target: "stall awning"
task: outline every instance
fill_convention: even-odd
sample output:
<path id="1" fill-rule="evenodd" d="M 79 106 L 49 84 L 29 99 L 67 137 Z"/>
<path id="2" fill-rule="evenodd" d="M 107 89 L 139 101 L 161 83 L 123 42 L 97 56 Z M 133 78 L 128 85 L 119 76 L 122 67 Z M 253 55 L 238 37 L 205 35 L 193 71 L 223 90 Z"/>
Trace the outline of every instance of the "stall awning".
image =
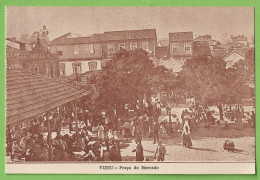
<path id="1" fill-rule="evenodd" d="M 20 69 L 7 69 L 6 76 L 6 124 L 9 125 L 19 121 L 25 120 L 36 116 L 44 113 L 54 108 L 85 96 L 88 94 L 87 92 L 80 90 L 68 85 L 59 82 L 41 75 L 37 75 Z"/>

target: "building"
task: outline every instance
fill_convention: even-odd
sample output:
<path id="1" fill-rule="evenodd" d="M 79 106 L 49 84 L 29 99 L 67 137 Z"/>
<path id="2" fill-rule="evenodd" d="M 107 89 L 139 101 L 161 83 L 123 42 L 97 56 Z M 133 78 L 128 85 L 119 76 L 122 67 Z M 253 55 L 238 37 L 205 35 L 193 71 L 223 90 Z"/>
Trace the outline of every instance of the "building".
<path id="1" fill-rule="evenodd" d="M 169 39 L 159 39 L 157 43 L 157 47 L 162 47 L 169 46 Z"/>
<path id="2" fill-rule="evenodd" d="M 145 29 L 141 30 L 112 31 L 111 31 L 100 34 L 94 34 L 90 36 L 84 37 L 70 33 L 68 33 L 53 40 L 50 45 L 49 49 L 52 54 L 56 54 L 59 58 L 59 69 L 60 75 L 65 76 L 69 76 L 82 74 L 89 71 L 96 71 L 100 70 L 107 60 L 113 58 L 114 54 L 123 49 L 129 50 L 133 50 L 137 48 L 141 48 L 148 52 L 149 56 L 153 61 L 155 58 L 155 49 L 157 40 L 156 33 L 156 29 Z"/>
<path id="3" fill-rule="evenodd" d="M 177 32 L 175 33 L 169 33 L 170 54 L 170 55 L 173 59 L 174 58 L 186 59 L 190 57 L 192 57 L 192 48 L 193 36 L 193 32 Z"/>
<path id="4" fill-rule="evenodd" d="M 6 38 L 6 46 L 10 47 L 23 51 L 30 51 L 31 49 L 31 45 L 27 43 L 20 41 L 17 40 L 13 38 Z"/>
<path id="5" fill-rule="evenodd" d="M 35 47 L 30 51 L 25 51 L 11 47 L 8 45 L 6 45 L 6 55 L 7 67 L 11 67 L 15 66 L 36 74 L 40 74 L 46 77 L 53 78 L 57 78 L 59 75 L 59 65 L 56 57 L 50 54 L 47 49 L 46 49 L 41 45 L 41 41 L 38 37 Z"/>
<path id="6" fill-rule="evenodd" d="M 228 68 L 233 67 L 233 66 L 235 63 L 240 61 L 241 60 L 245 60 L 246 56 L 246 53 L 251 49 L 247 48 L 243 48 L 239 49 L 233 50 L 229 52 L 224 56 L 223 55 L 222 59 L 227 62 L 226 68 Z"/>
<path id="7" fill-rule="evenodd" d="M 199 36 L 194 39 L 194 41 L 204 41 L 208 42 L 211 52 L 212 54 L 212 51 L 216 45 L 217 46 L 221 45 L 221 44 L 219 41 L 213 40 L 211 36 L 209 35 L 202 35 L 204 36 Z"/>
<path id="8" fill-rule="evenodd" d="M 205 56 L 209 58 L 211 58 L 211 51 L 210 46 L 208 42 L 209 41 L 194 41 L 192 44 L 192 57 L 197 58 L 201 57 L 205 57 Z"/>
<path id="9" fill-rule="evenodd" d="M 49 49 L 52 54 L 56 54 L 59 59 L 59 71 L 61 76 L 69 76 L 77 74 L 81 74 L 88 71 L 95 71 L 101 69 L 101 58 L 103 57 L 101 44 L 103 36 L 99 34 L 95 34 L 90 36 L 84 37 L 70 33 L 68 33 L 55 39 L 50 43 Z"/>
<path id="10" fill-rule="evenodd" d="M 156 52 L 157 61 L 156 65 L 161 65 L 166 67 L 167 69 L 172 70 L 173 73 L 177 73 L 181 70 L 183 65 L 187 59 L 192 58 L 206 57 L 211 58 L 211 52 L 209 43 L 205 40 L 201 41 L 198 40 L 194 41 L 193 36 L 193 32 L 179 32 L 175 33 L 170 33 L 169 36 L 169 46 L 161 47 L 157 47 L 157 54 Z"/>
<path id="11" fill-rule="evenodd" d="M 155 56 L 156 50 L 157 40 L 156 29 L 143 29 L 141 30 L 134 30 L 118 31 L 114 31 L 104 32 L 104 39 L 102 43 L 102 49 L 105 56 L 106 57 L 110 58 L 117 52 L 123 49 L 128 50 L 126 51 L 133 50 L 139 48 L 140 48 L 148 52 L 148 56 L 149 55 L 151 60 L 155 60 Z"/>
<path id="12" fill-rule="evenodd" d="M 233 43 L 241 43 L 247 46 L 248 44 L 247 37 L 243 36 L 245 35 L 241 35 L 235 36 L 231 35 L 231 39 Z"/>

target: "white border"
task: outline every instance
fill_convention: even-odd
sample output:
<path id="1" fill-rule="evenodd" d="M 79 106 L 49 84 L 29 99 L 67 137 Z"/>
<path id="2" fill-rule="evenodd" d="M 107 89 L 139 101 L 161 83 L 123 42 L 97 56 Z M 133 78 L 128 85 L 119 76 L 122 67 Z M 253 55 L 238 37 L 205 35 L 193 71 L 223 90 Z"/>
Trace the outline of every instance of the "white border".
<path id="1" fill-rule="evenodd" d="M 246 162 L 223 163 L 219 162 L 220 163 L 179 163 L 181 162 L 173 163 L 147 163 L 149 162 L 141 163 L 100 163 L 102 162 L 94 163 L 90 162 L 74 163 L 63 163 L 56 162 L 52 163 L 6 163 L 6 173 L 9 174 L 255 174 L 255 162 L 244 163 Z M 156 167 L 157 165 L 158 169 L 142 169 L 142 166 L 151 167 Z M 113 169 L 109 168 L 105 169 L 100 166 L 106 166 L 113 167 Z M 132 169 L 123 169 L 119 166 L 125 167 L 129 167 Z M 140 168 L 138 170 L 134 168 L 135 166 Z"/>

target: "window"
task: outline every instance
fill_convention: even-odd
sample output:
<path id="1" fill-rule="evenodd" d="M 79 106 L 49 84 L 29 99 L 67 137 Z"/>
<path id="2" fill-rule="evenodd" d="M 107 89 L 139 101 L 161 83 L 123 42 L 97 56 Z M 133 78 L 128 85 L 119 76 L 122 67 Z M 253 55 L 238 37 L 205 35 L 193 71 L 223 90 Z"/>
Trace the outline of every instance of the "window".
<path id="1" fill-rule="evenodd" d="M 46 76 L 49 77 L 50 75 L 50 64 L 48 62 L 46 65 Z"/>
<path id="2" fill-rule="evenodd" d="M 185 51 L 191 51 L 191 44 L 189 43 L 185 43 Z"/>
<path id="3" fill-rule="evenodd" d="M 60 63 L 59 66 L 59 71 L 61 76 L 65 75 L 65 63 Z"/>
<path id="4" fill-rule="evenodd" d="M 110 53 L 114 53 L 114 45 L 112 44 L 107 44 L 108 51 L 109 55 Z"/>
<path id="5" fill-rule="evenodd" d="M 97 62 L 90 62 L 88 63 L 89 69 L 89 71 L 96 71 L 97 69 Z"/>
<path id="6" fill-rule="evenodd" d="M 147 42 L 142 42 L 142 49 L 148 52 L 149 52 L 149 43 Z"/>
<path id="7" fill-rule="evenodd" d="M 73 54 L 75 55 L 79 54 L 79 48 L 76 44 L 76 46 L 74 46 Z"/>
<path id="8" fill-rule="evenodd" d="M 121 50 L 125 49 L 125 44 L 124 43 L 120 43 L 119 46 L 119 50 Z"/>
<path id="9" fill-rule="evenodd" d="M 51 77 L 55 78 L 56 76 L 56 64 L 54 63 L 52 64 L 53 68 L 53 76 Z"/>
<path id="10" fill-rule="evenodd" d="M 62 48 L 60 47 L 58 47 L 56 51 L 59 56 L 62 56 L 63 54 Z"/>
<path id="11" fill-rule="evenodd" d="M 94 54 L 95 52 L 94 45 L 92 44 L 89 45 L 89 50 L 90 54 Z"/>
<path id="12" fill-rule="evenodd" d="M 81 68 L 81 63 L 74 63 L 72 64 L 73 68 L 73 73 L 76 74 L 81 74 L 82 73 Z"/>
<path id="13" fill-rule="evenodd" d="M 178 52 L 179 50 L 179 44 L 177 43 L 172 43 L 172 51 L 174 52 Z"/>
<path id="14" fill-rule="evenodd" d="M 133 50 L 137 48 L 137 43 L 130 43 L 130 50 Z"/>
<path id="15" fill-rule="evenodd" d="M 38 65 L 34 64 L 33 66 L 32 64 L 31 71 L 32 72 L 36 74 L 39 74 L 39 69 Z"/>

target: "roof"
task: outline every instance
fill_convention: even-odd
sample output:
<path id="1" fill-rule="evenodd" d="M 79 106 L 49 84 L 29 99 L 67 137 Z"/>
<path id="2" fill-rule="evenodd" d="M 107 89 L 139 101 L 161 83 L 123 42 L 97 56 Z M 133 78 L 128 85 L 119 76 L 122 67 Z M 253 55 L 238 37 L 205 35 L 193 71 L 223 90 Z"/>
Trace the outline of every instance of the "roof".
<path id="1" fill-rule="evenodd" d="M 154 29 L 144 29 L 142 30 L 135 30 L 115 31 L 111 31 L 105 32 L 102 34 L 94 34 L 90 36 L 84 37 L 72 37 L 72 33 L 68 33 L 61 36 L 57 38 L 52 41 L 51 42 L 50 46 L 59 45 L 78 44 L 83 44 L 96 43 L 106 41 L 128 40 L 145 39 L 152 39 L 150 38 L 156 39 L 156 30 Z"/>
<path id="2" fill-rule="evenodd" d="M 211 51 L 209 45 L 210 44 L 206 41 L 194 41 L 193 43 L 193 47 L 192 52 L 193 50 L 193 56 L 197 57 L 202 56 L 209 56 L 211 55 Z"/>
<path id="3" fill-rule="evenodd" d="M 162 40 L 158 40 L 158 44 L 162 47 L 167 46 L 169 46 L 169 40 L 168 39 L 164 39 Z"/>
<path id="4" fill-rule="evenodd" d="M 15 39 L 10 38 L 6 38 L 6 40 L 14 42 L 20 44 L 29 44 L 27 42 L 23 42 Z"/>
<path id="5" fill-rule="evenodd" d="M 225 56 L 222 57 L 225 58 L 228 56 L 229 56 L 234 53 L 237 53 L 245 58 L 246 54 L 250 49 L 251 48 L 240 48 L 242 49 L 237 49 L 229 51 Z"/>
<path id="6" fill-rule="evenodd" d="M 30 53 L 46 53 L 46 49 L 42 44 L 38 36 L 37 41 L 37 42 L 35 46 L 31 51 Z"/>
<path id="7" fill-rule="evenodd" d="M 14 52 L 21 52 L 21 50 L 10 46 L 8 45 L 6 45 L 6 51 L 7 53 Z"/>
<path id="8" fill-rule="evenodd" d="M 103 39 L 103 35 L 101 34 L 94 34 L 90 36 L 82 37 L 74 37 L 73 38 L 72 33 L 68 33 L 66 34 L 65 34 L 51 41 L 50 46 L 59 45 L 77 44 L 85 44 L 101 42 Z"/>
<path id="9" fill-rule="evenodd" d="M 212 51 L 212 55 L 215 57 L 222 57 L 226 55 L 227 54 L 227 50 L 223 49 L 213 49 Z"/>
<path id="10" fill-rule="evenodd" d="M 8 125 L 17 122 L 29 119 L 44 113 L 50 110 L 64 104 L 80 98 L 87 95 L 87 93 L 83 91 L 59 82 L 49 78 L 24 71 L 21 69 L 7 69 L 6 74 L 6 124 Z"/>
<path id="11" fill-rule="evenodd" d="M 168 57 L 170 56 L 170 51 L 169 46 L 166 46 L 162 47 L 156 47 L 156 58 L 161 59 L 159 58 Z"/>
<path id="12" fill-rule="evenodd" d="M 193 33 L 192 31 L 190 32 L 181 32 L 169 33 L 169 40 L 172 41 L 192 41 L 193 39 Z"/>
<path id="13" fill-rule="evenodd" d="M 236 42 L 230 42 L 228 43 L 219 45 L 219 47 L 221 47 L 225 49 L 229 49 L 240 48 L 246 47 L 246 45 L 242 43 Z"/>
<path id="14" fill-rule="evenodd" d="M 145 39 L 156 39 L 156 29 L 143 29 L 141 30 L 132 30 L 118 31 L 114 31 L 104 32 L 104 40 L 107 41 L 127 40 Z"/>

